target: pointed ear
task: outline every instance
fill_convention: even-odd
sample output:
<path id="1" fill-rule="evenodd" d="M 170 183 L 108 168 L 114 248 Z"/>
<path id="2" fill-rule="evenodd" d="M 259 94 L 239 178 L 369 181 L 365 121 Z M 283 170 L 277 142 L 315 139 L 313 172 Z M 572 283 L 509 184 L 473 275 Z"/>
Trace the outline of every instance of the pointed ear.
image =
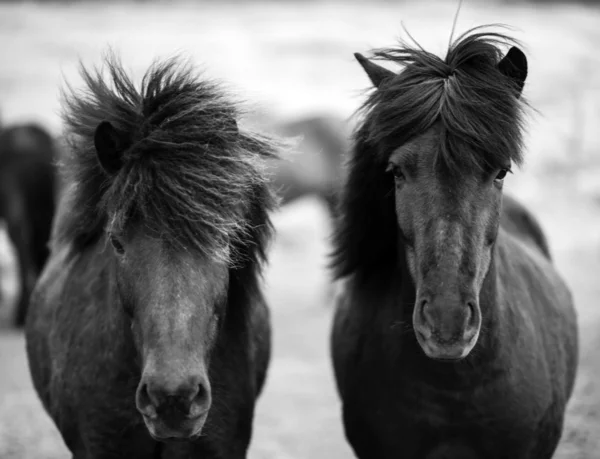
<path id="1" fill-rule="evenodd" d="M 121 141 L 117 132 L 110 122 L 104 121 L 97 126 L 94 137 L 94 143 L 96 150 L 98 160 L 103 169 L 110 175 L 112 175 L 118 172 L 122 165 L 122 152 Z"/>
<path id="2" fill-rule="evenodd" d="M 514 83 L 517 90 L 517 97 L 520 97 L 528 74 L 528 65 L 526 56 L 518 47 L 512 47 L 507 53 L 503 59 L 499 62 L 498 67 L 501 73 L 510 78 Z"/>
<path id="3" fill-rule="evenodd" d="M 354 56 L 359 63 L 363 68 L 371 81 L 376 88 L 379 88 L 382 83 L 387 80 L 394 77 L 395 73 L 372 62 L 359 53 L 354 53 Z"/>

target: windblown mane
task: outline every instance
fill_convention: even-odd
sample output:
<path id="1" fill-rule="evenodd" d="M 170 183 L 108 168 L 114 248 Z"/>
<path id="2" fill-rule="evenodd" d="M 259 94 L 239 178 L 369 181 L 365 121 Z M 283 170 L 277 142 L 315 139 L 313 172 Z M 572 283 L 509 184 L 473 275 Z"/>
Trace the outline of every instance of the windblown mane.
<path id="1" fill-rule="evenodd" d="M 524 107 L 526 102 L 518 96 L 516 85 L 496 67 L 502 57 L 500 46 L 515 43 L 510 37 L 499 33 L 478 31 L 483 27 L 477 27 L 460 36 L 450 47 L 444 60 L 418 46 L 411 46 L 401 41 L 400 47 L 375 51 L 375 58 L 403 65 L 404 69 L 399 74 L 384 81 L 367 99 L 359 111 L 363 118 L 355 134 L 353 151 L 348 164 L 348 176 L 342 196 L 339 212 L 340 216 L 334 236 L 334 250 L 332 264 L 336 278 L 344 277 L 358 270 L 368 271 L 394 263 L 398 255 L 397 225 L 394 207 L 393 179 L 384 172 L 389 156 L 394 150 L 433 127 L 439 127 L 440 139 L 436 161 L 445 174 L 459 178 L 463 171 L 500 169 L 510 161 L 519 165 L 522 161 L 522 139 Z"/>
<path id="2" fill-rule="evenodd" d="M 264 249 L 271 232 L 268 214 L 275 204 L 264 168 L 266 160 L 275 157 L 275 147 L 270 141 L 257 135 L 242 132 L 237 126 L 238 109 L 226 96 L 217 83 L 197 77 L 189 66 L 172 59 L 151 65 L 138 89 L 127 75 L 118 59 L 110 53 L 101 68 L 88 71 L 82 65 L 81 72 L 86 85 L 85 91 L 74 91 L 69 85 L 64 95 L 64 118 L 69 149 L 61 166 L 66 177 L 66 195 L 54 229 L 53 244 L 73 244 L 79 250 L 97 241 L 104 231 L 120 232 L 133 223 L 143 224 L 144 229 L 168 243 L 234 264 L 264 258 Z M 102 121 L 109 121 L 124 140 L 123 167 L 110 177 L 99 164 L 94 144 L 94 131 Z"/>

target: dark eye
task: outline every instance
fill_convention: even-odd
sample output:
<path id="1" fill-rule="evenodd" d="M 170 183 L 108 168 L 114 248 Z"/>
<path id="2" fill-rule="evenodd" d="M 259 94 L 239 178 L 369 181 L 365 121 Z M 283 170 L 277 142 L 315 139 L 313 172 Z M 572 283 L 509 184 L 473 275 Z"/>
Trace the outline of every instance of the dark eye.
<path id="1" fill-rule="evenodd" d="M 401 169 L 399 166 L 395 164 L 390 162 L 387 167 L 386 170 L 387 173 L 391 173 L 396 179 L 402 179 L 404 178 L 404 174 L 403 174 Z"/>
<path id="2" fill-rule="evenodd" d="M 125 250 L 122 244 L 121 243 L 114 235 L 110 234 L 109 237 L 110 242 L 116 252 L 121 255 L 124 254 Z"/>
<path id="3" fill-rule="evenodd" d="M 508 168 L 503 168 L 505 169 L 501 169 L 497 174 L 495 178 L 495 181 L 500 182 L 502 182 L 505 178 L 508 172 L 510 172 L 510 169 Z"/>

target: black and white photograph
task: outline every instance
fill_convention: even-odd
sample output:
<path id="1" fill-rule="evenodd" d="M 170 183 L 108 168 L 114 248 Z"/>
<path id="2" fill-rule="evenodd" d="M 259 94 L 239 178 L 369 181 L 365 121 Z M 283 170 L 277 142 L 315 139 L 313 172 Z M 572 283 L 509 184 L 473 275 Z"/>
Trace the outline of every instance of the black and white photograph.
<path id="1" fill-rule="evenodd" d="M 600 459 L 600 0 L 0 0 L 0 459 Z"/>

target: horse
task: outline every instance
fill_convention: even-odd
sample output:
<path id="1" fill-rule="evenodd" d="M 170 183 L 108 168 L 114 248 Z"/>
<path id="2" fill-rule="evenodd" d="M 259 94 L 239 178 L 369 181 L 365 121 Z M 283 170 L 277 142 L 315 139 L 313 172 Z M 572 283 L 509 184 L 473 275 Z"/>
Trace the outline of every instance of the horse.
<path id="1" fill-rule="evenodd" d="M 155 61 L 147 70 L 139 86 L 129 77 L 116 53 L 109 53 L 93 71 L 81 66 L 84 88 L 81 92 L 68 86 L 63 93 L 63 115 L 69 148 L 60 167 L 65 176 L 65 187 L 53 226 L 50 257 L 32 295 L 25 331 L 28 361 L 35 390 L 74 458 L 245 458 L 251 437 L 255 405 L 265 383 L 270 357 L 271 332 L 269 311 L 262 290 L 261 274 L 273 230 L 269 215 L 276 204 L 265 165 L 279 154 L 276 140 L 238 127 L 239 105 L 227 95 L 219 81 L 197 76 L 192 65 L 177 58 Z"/>
<path id="2" fill-rule="evenodd" d="M 30 295 L 36 281 L 44 266 L 49 255 L 48 245 L 55 208 L 56 166 L 55 168 L 56 150 L 53 137 L 40 125 L 33 123 L 7 125 L 0 130 L 0 219 L 5 220 L 10 238 L 17 251 L 20 289 L 14 322 L 20 329 L 24 324 Z"/>
<path id="3" fill-rule="evenodd" d="M 501 209 L 500 222 L 502 227 L 511 234 L 518 234 L 521 240 L 524 240 L 529 246 L 538 250 L 549 260 L 553 260 L 548 240 L 537 218 L 524 205 L 509 194 L 504 194 L 501 204 Z"/>
<path id="4" fill-rule="evenodd" d="M 319 115 L 314 115 L 275 125 L 273 129 L 278 137 L 291 138 L 300 138 L 296 149 L 287 157 L 282 157 L 270 163 L 272 181 L 280 199 L 281 206 L 287 205 L 295 200 L 308 195 L 314 195 L 320 198 L 326 205 L 331 219 L 335 219 L 340 184 L 342 179 L 344 161 L 349 149 L 348 140 L 348 125 L 346 121 L 335 116 Z"/>
<path id="5" fill-rule="evenodd" d="M 514 199 L 503 200 L 503 184 L 513 165 L 521 165 L 526 99 L 521 95 L 528 72 L 526 56 L 515 39 L 484 26 L 469 30 L 449 44 L 445 59 L 403 40 L 398 47 L 376 50 L 371 60 L 357 52 L 355 56 L 375 88 L 358 112 L 362 117 L 355 133 L 334 234 L 331 267 L 341 286 L 333 320 L 330 346 L 346 438 L 358 458 L 445 459 L 550 459 L 561 437 L 566 406 L 573 390 L 579 352 L 577 321 L 571 291 L 554 266 L 542 228 L 529 211 Z M 404 66 L 399 74 L 377 63 L 377 59 Z"/>

